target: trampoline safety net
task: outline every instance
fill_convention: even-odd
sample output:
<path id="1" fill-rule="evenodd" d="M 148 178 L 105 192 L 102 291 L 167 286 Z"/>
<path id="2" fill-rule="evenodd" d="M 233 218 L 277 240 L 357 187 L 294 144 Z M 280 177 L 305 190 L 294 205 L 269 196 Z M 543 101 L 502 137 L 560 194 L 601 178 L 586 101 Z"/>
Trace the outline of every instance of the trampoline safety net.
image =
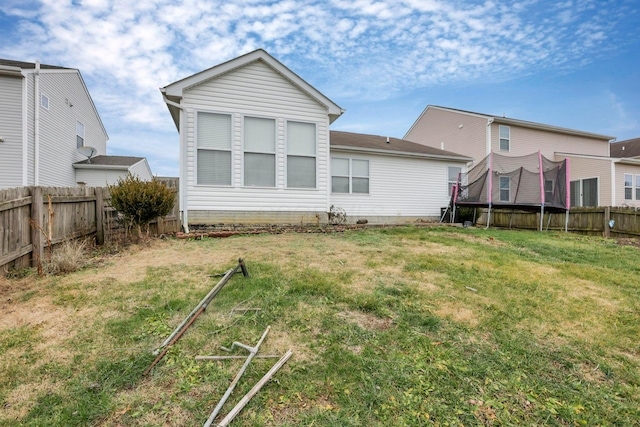
<path id="1" fill-rule="evenodd" d="M 459 175 L 458 182 L 453 189 L 452 200 L 454 206 L 485 207 L 520 209 L 525 210 L 542 208 L 547 211 L 565 211 L 569 209 L 569 166 L 567 160 L 555 162 L 544 157 L 539 152 L 524 156 L 505 156 L 492 152 L 468 172 Z"/>

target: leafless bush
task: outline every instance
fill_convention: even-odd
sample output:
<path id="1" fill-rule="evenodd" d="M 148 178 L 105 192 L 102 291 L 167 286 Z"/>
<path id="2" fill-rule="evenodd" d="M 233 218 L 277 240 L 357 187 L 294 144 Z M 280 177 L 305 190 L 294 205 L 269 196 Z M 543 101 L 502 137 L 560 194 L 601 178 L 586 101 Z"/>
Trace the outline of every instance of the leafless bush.
<path id="1" fill-rule="evenodd" d="M 51 255 L 51 259 L 46 262 L 43 266 L 44 274 L 62 274 L 72 272 L 81 268 L 87 264 L 87 250 L 89 245 L 87 239 L 79 239 L 66 241 L 54 248 Z"/>

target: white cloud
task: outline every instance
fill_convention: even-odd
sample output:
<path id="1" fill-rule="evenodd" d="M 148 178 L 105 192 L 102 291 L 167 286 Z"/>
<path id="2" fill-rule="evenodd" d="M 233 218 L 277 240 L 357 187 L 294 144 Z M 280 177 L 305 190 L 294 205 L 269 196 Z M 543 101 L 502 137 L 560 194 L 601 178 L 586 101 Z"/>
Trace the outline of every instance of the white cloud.
<path id="1" fill-rule="evenodd" d="M 205 0 L 85 0 L 73 1 L 47 0 L 3 0 L 0 12 L 15 22 L 12 37 L 0 46 L 0 56 L 26 60 L 40 58 L 43 62 L 80 68 L 101 111 L 106 110 L 110 120 L 142 126 L 159 126 L 162 121 L 170 122 L 158 91 L 159 87 L 259 47 L 264 48 L 331 97 L 380 99 L 417 88 L 438 83 L 504 79 L 556 67 L 572 67 L 593 60 L 599 53 L 616 48 L 623 35 L 616 30 L 619 21 L 636 18 L 638 13 L 627 7 L 605 7 L 595 0 L 568 1 L 550 6 L 535 0 L 495 2 L 428 0 L 358 0 L 347 2 L 340 0 L 230 0 L 225 2 Z"/>

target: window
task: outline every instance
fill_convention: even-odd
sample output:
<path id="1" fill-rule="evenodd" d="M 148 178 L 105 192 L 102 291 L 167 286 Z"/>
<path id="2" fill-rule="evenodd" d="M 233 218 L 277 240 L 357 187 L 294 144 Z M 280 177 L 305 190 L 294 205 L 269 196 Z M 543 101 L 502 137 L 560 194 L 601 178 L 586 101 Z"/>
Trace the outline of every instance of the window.
<path id="1" fill-rule="evenodd" d="M 570 201 L 571 207 L 580 206 L 598 206 L 598 178 L 590 178 L 570 182 Z"/>
<path id="2" fill-rule="evenodd" d="M 352 159 L 352 193 L 369 194 L 369 160 L 360 160 Z"/>
<path id="3" fill-rule="evenodd" d="M 633 175 L 631 174 L 624 174 L 624 194 L 625 200 L 633 200 Z"/>
<path id="4" fill-rule="evenodd" d="M 316 188 L 316 126 L 312 123 L 305 123 L 290 121 L 287 124 L 287 188 Z"/>
<path id="5" fill-rule="evenodd" d="M 549 179 L 545 179 L 544 183 L 545 201 L 546 204 L 553 202 L 554 196 L 554 181 Z"/>
<path id="6" fill-rule="evenodd" d="M 448 167 L 448 195 L 452 197 L 453 190 L 453 186 L 457 184 L 458 183 L 458 179 L 461 172 L 461 168 L 459 167 Z"/>
<path id="7" fill-rule="evenodd" d="M 83 147 L 84 146 L 85 132 L 85 128 L 83 124 L 81 122 L 77 121 L 77 127 L 76 125 L 77 135 L 77 148 Z"/>
<path id="8" fill-rule="evenodd" d="M 509 202 L 510 200 L 510 177 L 508 176 L 500 176 L 499 179 L 499 198 L 501 202 Z"/>
<path id="9" fill-rule="evenodd" d="M 42 94 L 41 95 L 41 107 L 47 110 L 49 109 L 49 99 L 46 95 Z"/>
<path id="10" fill-rule="evenodd" d="M 499 147 L 500 151 L 510 151 L 510 127 L 500 125 L 499 128 Z"/>
<path id="11" fill-rule="evenodd" d="M 227 115 L 202 112 L 197 112 L 197 184 L 202 185 L 231 185 L 231 116 Z"/>
<path id="12" fill-rule="evenodd" d="M 640 175 L 635 175 L 635 186 L 636 200 L 639 200 L 640 202 Z"/>
<path id="13" fill-rule="evenodd" d="M 275 120 L 271 119 L 251 117 L 245 117 L 244 122 L 244 186 L 275 187 L 275 168 L 276 160 L 275 151 L 276 147 L 275 134 Z"/>
<path id="14" fill-rule="evenodd" d="M 369 194 L 369 161 L 356 159 L 331 158 L 332 184 L 332 193 L 346 193 Z"/>

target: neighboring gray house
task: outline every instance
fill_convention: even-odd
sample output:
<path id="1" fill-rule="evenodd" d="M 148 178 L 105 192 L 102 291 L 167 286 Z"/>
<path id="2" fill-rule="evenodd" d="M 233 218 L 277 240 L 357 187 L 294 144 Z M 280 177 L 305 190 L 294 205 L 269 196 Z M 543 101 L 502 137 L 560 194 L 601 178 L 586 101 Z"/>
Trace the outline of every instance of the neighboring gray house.
<path id="1" fill-rule="evenodd" d="M 117 183 L 119 179 L 123 178 L 129 173 L 138 177 L 143 180 L 151 180 L 153 177 L 146 159 L 142 157 L 118 156 L 107 156 L 102 155 L 93 157 L 89 160 L 85 160 L 72 164 L 76 171 L 76 179 L 78 184 L 96 187 L 103 187 Z"/>
<path id="2" fill-rule="evenodd" d="M 448 165 L 462 170 L 470 158 L 400 140 L 374 136 L 329 131 L 330 124 L 344 113 L 341 108 L 262 49 L 257 50 L 160 88 L 180 136 L 180 208 L 185 229 L 194 224 L 265 223 L 313 224 L 326 222 L 331 206 L 343 208 L 351 220 L 366 218 L 374 222 L 392 222 L 439 217 L 440 208 L 448 203 Z"/>
<path id="3" fill-rule="evenodd" d="M 108 136 L 94 104 L 78 69 L 33 63 L 0 59 L 0 188 L 27 186 L 76 186 L 79 181 L 89 182 L 85 174 L 79 179 L 73 164 L 87 159 L 77 151 L 79 147 L 94 147 L 97 155 L 105 156 Z"/>

